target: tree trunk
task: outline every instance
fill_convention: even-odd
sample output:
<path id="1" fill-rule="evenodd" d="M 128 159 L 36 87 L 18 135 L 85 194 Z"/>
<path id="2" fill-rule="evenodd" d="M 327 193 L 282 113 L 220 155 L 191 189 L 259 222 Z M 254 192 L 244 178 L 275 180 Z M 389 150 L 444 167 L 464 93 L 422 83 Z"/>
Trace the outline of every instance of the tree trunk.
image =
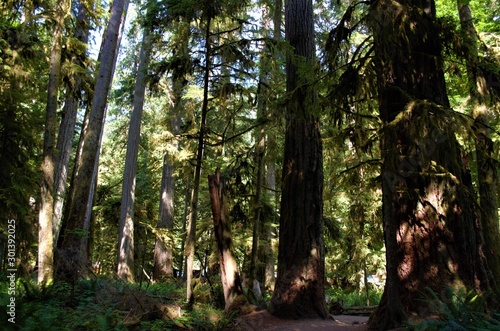
<path id="1" fill-rule="evenodd" d="M 117 266 L 117 275 L 123 280 L 129 282 L 134 282 L 134 206 L 138 151 L 140 140 L 140 132 L 146 86 L 146 81 L 149 59 L 151 51 L 148 32 L 144 31 L 143 39 L 140 54 L 135 86 L 134 90 L 133 107 L 128 135 L 127 147 L 122 192 L 120 224 L 119 229 Z"/>
<path id="2" fill-rule="evenodd" d="M 183 65 L 178 65 L 173 68 L 172 77 L 173 107 L 171 111 L 171 132 L 174 137 L 172 142 L 171 147 L 174 152 L 178 152 L 178 141 L 176 136 L 179 134 L 181 121 L 184 109 L 183 93 L 187 82 L 186 75 L 190 67 L 189 50 L 188 44 L 190 35 L 189 24 L 180 19 L 175 26 L 176 36 L 173 42 L 174 47 L 173 52 L 173 56 Z M 160 222 L 157 227 L 160 229 L 165 228 L 171 231 L 174 225 L 174 180 L 173 176 L 175 161 L 175 157 L 170 157 L 166 154 L 164 159 L 160 201 Z M 174 264 L 173 259 L 173 242 L 165 242 L 164 237 L 158 236 L 155 244 L 154 259 L 155 263 L 154 272 L 154 277 L 157 279 L 163 277 L 172 277 Z M 181 262 L 178 268 L 182 269 L 182 260 L 183 250 L 181 250 Z"/>
<path id="3" fill-rule="evenodd" d="M 189 207 L 190 197 L 190 181 L 185 179 L 185 193 L 183 213 L 182 228 L 182 233 L 186 233 L 187 229 Z M 187 280 L 186 272 L 187 268 L 186 266 L 186 262 L 184 259 L 184 254 L 185 244 L 186 240 L 183 240 L 181 244 L 181 252 L 179 260 L 179 276 L 181 276 L 183 280 Z"/>
<path id="4" fill-rule="evenodd" d="M 208 15 L 206 24 L 205 37 L 205 62 L 204 85 L 204 89 L 203 102 L 202 106 L 200 128 L 198 136 L 198 144 L 197 155 L 191 201 L 191 209 L 188 223 L 186 245 L 186 284 L 187 290 L 186 297 L 191 306 L 194 300 L 192 289 L 192 281 L 193 263 L 195 251 L 196 233 L 196 226 L 198 211 L 198 199 L 202 165 L 204 152 L 204 139 L 206 128 L 206 119 L 208 110 L 209 86 L 211 63 L 211 43 L 210 36 L 211 16 Z"/>
<path id="5" fill-rule="evenodd" d="M 244 294 L 240 277 L 235 257 L 233 251 L 232 237 L 229 220 L 226 219 L 228 213 L 226 204 L 224 198 L 224 189 L 220 177 L 220 173 L 218 169 L 216 174 L 208 176 L 211 203 L 214 226 L 214 232 L 216 240 L 219 258 L 220 272 L 220 276 L 223 288 L 225 303 L 225 311 L 231 311 L 239 309 L 244 305 L 248 303 Z"/>
<path id="6" fill-rule="evenodd" d="M 160 207 L 160 221 L 156 228 L 159 230 L 155 244 L 154 253 L 154 271 L 153 275 L 155 280 L 159 280 L 165 277 L 173 277 L 173 256 L 172 243 L 164 236 L 168 234 L 160 229 L 165 229 L 172 230 L 174 222 L 174 191 L 173 162 L 168 159 L 167 153 L 164 157 L 161 186 Z"/>
<path id="7" fill-rule="evenodd" d="M 322 200 L 323 186 L 322 150 L 318 116 L 314 116 L 316 98 L 312 83 L 315 69 L 314 50 L 313 8 L 311 0 L 288 0 L 285 4 L 285 17 L 286 39 L 295 52 L 293 56 L 287 56 L 286 73 L 287 102 L 286 117 L 285 150 L 282 178 L 282 192 L 278 258 L 278 273 L 270 310 L 274 315 L 290 318 L 313 317 L 327 317 L 324 292 L 323 206 Z"/>
<path id="8" fill-rule="evenodd" d="M 383 163 L 382 168 L 383 216 L 386 251 L 387 280 L 382 300 L 370 320 L 370 328 L 384 330 L 399 326 L 408 315 L 427 316 L 432 314 L 432 306 L 423 299 L 427 290 L 431 290 L 439 296 L 450 288 L 456 289 L 462 287 L 479 291 L 489 289 L 482 252 L 480 221 L 476 210 L 470 174 L 462 160 L 461 149 L 454 135 L 456 129 L 449 106 L 441 60 L 441 47 L 435 22 L 435 8 L 433 0 L 420 2 L 380 0 L 372 8 L 370 23 L 373 30 L 379 99 L 379 108 L 383 126 L 381 149 Z"/>
<path id="9" fill-rule="evenodd" d="M 479 67 L 478 44 L 478 38 L 469 4 L 462 1 L 457 1 L 458 10 L 460 19 L 463 39 L 466 51 L 466 60 L 470 98 L 470 105 L 472 109 L 472 115 L 475 121 L 475 137 L 479 195 L 479 201 L 485 246 L 485 252 L 491 272 L 490 281 L 498 293 L 499 289 L 497 283 L 500 278 L 500 237 L 498 206 L 498 194 L 497 190 L 498 176 L 495 161 L 492 156 L 494 143 L 491 138 L 490 126 L 492 115 L 492 111 L 486 103 L 490 97 L 485 77 Z"/>
<path id="10" fill-rule="evenodd" d="M 59 259 L 56 264 L 57 277 L 62 280 L 74 280 L 79 276 L 85 276 L 88 271 L 88 258 L 86 254 L 87 235 L 85 228 L 85 222 L 87 215 L 87 210 L 93 196 L 92 187 L 92 181 L 95 176 L 94 171 L 99 152 L 100 142 L 104 125 L 105 113 L 108 94 L 111 84 L 128 5 L 129 0 L 114 0 L 111 7 L 110 17 L 101 48 L 100 55 L 100 63 L 93 96 L 92 105 L 88 115 L 88 122 L 85 123 L 80 140 L 77 160 L 74 169 L 63 220 L 65 230 L 62 236 Z"/>
<path id="11" fill-rule="evenodd" d="M 77 74 L 71 78 L 72 82 L 68 88 L 61 122 L 58 135 L 57 148 L 58 154 L 56 159 L 57 169 L 55 175 L 55 195 L 53 218 L 53 226 L 54 246 L 56 248 L 61 228 L 62 215 L 65 198 L 67 181 L 69 170 L 69 165 L 75 131 L 77 116 L 78 105 L 81 98 L 82 82 L 82 78 Z M 89 29 L 87 12 L 83 4 L 79 2 L 77 21 L 77 29 L 74 36 L 81 42 L 87 44 L 89 36 Z M 73 63 L 80 66 L 83 65 L 83 58 L 87 54 L 76 54 L 72 60 Z"/>
<path id="12" fill-rule="evenodd" d="M 43 155 L 41 168 L 42 172 L 42 177 L 40 189 L 39 227 L 38 254 L 38 283 L 45 284 L 53 279 L 53 264 L 54 260 L 53 249 L 53 224 L 54 194 L 55 154 L 58 100 L 61 66 L 62 42 L 64 25 L 64 21 L 69 12 L 71 5 L 71 1 L 66 0 L 58 2 L 54 9 L 55 15 L 49 66 L 49 77 L 44 136 Z"/>
<path id="13" fill-rule="evenodd" d="M 264 269 L 263 283 L 267 291 L 274 291 L 275 281 L 275 266 L 276 238 L 274 231 L 276 224 L 274 216 L 271 222 L 264 227 L 263 232 L 263 236 L 267 244 L 262 251 L 262 260 L 265 261 L 264 266 Z M 275 163 L 271 160 L 266 160 L 267 166 L 266 165 L 267 175 L 267 184 L 268 188 L 266 195 L 271 196 L 270 201 L 272 206 L 275 206 L 276 202 L 276 174 Z M 270 134 L 268 137 L 268 142 L 272 142 L 274 139 Z"/>

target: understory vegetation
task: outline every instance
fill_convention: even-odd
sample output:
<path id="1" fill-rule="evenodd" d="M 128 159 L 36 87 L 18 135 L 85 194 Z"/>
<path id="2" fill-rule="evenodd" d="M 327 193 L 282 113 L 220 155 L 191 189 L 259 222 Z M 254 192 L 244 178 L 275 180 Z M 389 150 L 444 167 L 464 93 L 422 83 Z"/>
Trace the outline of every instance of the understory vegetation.
<path id="1" fill-rule="evenodd" d="M 197 284 L 194 290 L 196 305 L 193 310 L 186 310 L 184 302 L 185 286 L 181 279 L 172 279 L 157 283 L 130 284 L 100 276 L 89 280 L 81 279 L 74 284 L 60 283 L 39 287 L 34 280 L 19 279 L 16 285 L 17 296 L 16 319 L 16 327 L 2 319 L 0 326 L 4 330 L 43 331 L 56 331 L 93 330 L 97 331 L 122 330 L 140 331 L 181 330 L 204 330 L 209 331 L 238 330 L 240 323 L 237 312 L 229 313 L 225 312 L 222 288 L 217 278 L 212 286 L 206 280 Z M 486 313 L 488 296 L 480 296 L 474 293 L 456 292 L 449 288 L 446 298 L 439 298 L 432 290 L 426 293 L 427 300 L 435 309 L 433 313 L 435 317 L 423 320 L 410 320 L 405 326 L 407 330 L 422 331 L 439 331 L 500 330 L 500 314 L 496 313 L 490 314 Z M 350 307 L 375 306 L 379 303 L 382 293 L 382 288 L 372 287 L 367 297 L 366 293 L 330 288 L 325 291 L 331 314 L 339 314 L 340 307 L 349 311 Z M 0 282 L 0 306 L 8 305 L 7 282 Z M 257 309 L 265 309 L 270 297 L 264 293 L 264 297 Z"/>
<path id="2" fill-rule="evenodd" d="M 57 0 L 0 0 L 0 307 L 15 303 L 15 323 L 2 314 L 0 329 L 37 331 L 56 330 L 239 330 L 242 315 L 256 309 L 289 319 L 326 318 L 331 314 L 370 314 L 370 328 L 382 331 L 402 327 L 413 330 L 500 330 L 500 41 L 500 0 Z"/>
<path id="3" fill-rule="evenodd" d="M 195 287 L 196 305 L 192 311 L 182 310 L 185 290 L 182 280 L 171 280 L 159 283 L 128 284 L 120 281 L 100 277 L 88 280 L 80 279 L 75 284 L 57 283 L 40 287 L 32 280 L 20 279 L 17 284 L 16 327 L 2 319 L 2 330 L 51 331 L 94 330 L 102 331 L 109 330 L 231 330 L 235 322 L 234 315 L 224 313 L 221 285 L 217 285 L 212 290 L 206 282 Z M 7 306 L 9 297 L 5 296 L 7 283 L 1 282 L 2 294 L 0 301 L 2 306 Z"/>

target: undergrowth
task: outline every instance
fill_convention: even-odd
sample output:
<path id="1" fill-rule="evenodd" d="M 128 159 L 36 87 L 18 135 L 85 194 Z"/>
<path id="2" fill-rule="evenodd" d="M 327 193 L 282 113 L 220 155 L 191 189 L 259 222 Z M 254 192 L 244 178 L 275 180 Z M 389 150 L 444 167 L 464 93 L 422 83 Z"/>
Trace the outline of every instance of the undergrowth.
<path id="1" fill-rule="evenodd" d="M 99 278 L 91 280 L 80 280 L 74 286 L 64 283 L 57 283 L 42 287 L 38 286 L 33 280 L 18 279 L 16 285 L 16 324 L 9 323 L 5 312 L 0 322 L 0 330 L 47 331 L 78 331 L 90 330 L 94 331 L 123 330 L 143 331 L 150 330 L 229 330 L 234 320 L 234 316 L 226 316 L 222 309 L 215 308 L 214 304 L 213 291 L 201 284 L 195 288 L 196 304 L 192 311 L 182 310 L 185 300 L 185 285 L 175 280 L 138 285 L 125 283 L 105 278 Z M 8 284 L 4 281 L 7 277 L 2 277 L 0 283 L 0 305 L 5 308 L 10 299 L 7 292 Z"/>
<path id="2" fill-rule="evenodd" d="M 326 290 L 326 294 L 327 299 L 331 302 L 337 302 L 341 304 L 343 308 L 348 307 L 367 306 L 367 302 L 371 306 L 376 306 L 380 301 L 382 295 L 382 291 L 378 289 L 374 288 L 370 290 L 367 298 L 366 292 L 362 291 L 346 291 L 342 289 L 338 288 L 331 288 Z"/>
<path id="3" fill-rule="evenodd" d="M 424 304 L 433 307 L 433 313 L 438 317 L 426 319 L 422 321 L 408 323 L 408 329 L 416 331 L 488 331 L 500 331 L 500 314 L 493 313 L 489 314 L 487 312 L 486 296 L 478 294 L 473 291 L 467 292 L 464 290 L 456 292 L 450 288 L 445 291 L 444 295 L 440 297 L 434 292 L 429 290 L 425 295 Z"/>

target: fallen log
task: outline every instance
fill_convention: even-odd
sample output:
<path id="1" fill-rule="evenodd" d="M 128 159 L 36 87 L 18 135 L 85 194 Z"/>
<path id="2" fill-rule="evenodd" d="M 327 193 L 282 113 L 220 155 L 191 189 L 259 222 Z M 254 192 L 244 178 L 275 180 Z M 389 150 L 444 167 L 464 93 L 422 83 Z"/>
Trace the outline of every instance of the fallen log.
<path id="1" fill-rule="evenodd" d="M 354 306 L 350 307 L 343 307 L 342 310 L 342 314 L 345 315 L 349 315 L 366 316 L 370 315 L 374 311 L 377 306 Z"/>

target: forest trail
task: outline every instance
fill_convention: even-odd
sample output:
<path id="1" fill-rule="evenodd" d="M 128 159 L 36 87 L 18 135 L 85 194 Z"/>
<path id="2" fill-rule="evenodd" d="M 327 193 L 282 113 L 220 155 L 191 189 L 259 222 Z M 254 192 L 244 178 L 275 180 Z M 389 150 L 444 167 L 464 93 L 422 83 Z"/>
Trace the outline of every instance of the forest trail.
<path id="1" fill-rule="evenodd" d="M 246 331 L 331 331 L 364 331 L 368 330 L 367 322 L 369 317 L 362 316 L 340 315 L 334 315 L 334 319 L 314 319 L 292 320 L 278 318 L 272 315 L 267 310 L 261 310 L 241 317 L 237 330 Z"/>

